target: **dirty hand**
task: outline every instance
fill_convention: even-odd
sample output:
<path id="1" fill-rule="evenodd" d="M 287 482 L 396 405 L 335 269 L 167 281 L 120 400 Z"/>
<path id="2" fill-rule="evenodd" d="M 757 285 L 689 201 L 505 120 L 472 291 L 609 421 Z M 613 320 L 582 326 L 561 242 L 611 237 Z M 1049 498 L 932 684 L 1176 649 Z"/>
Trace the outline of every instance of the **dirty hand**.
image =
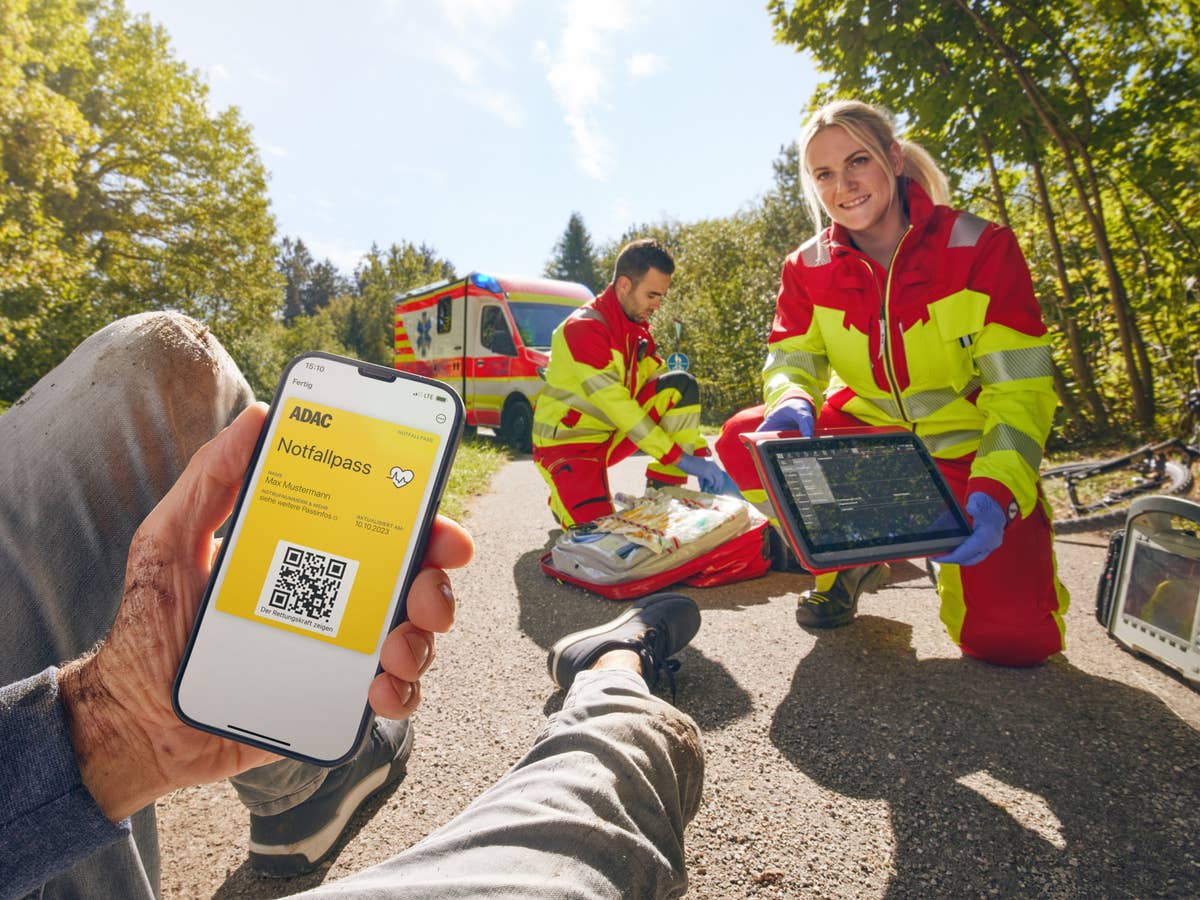
<path id="1" fill-rule="evenodd" d="M 256 404 L 244 410 L 232 424 L 197 451 L 175 484 L 141 524 L 131 542 L 123 599 L 110 633 L 96 653 L 67 664 L 58 673 L 62 704 L 83 780 L 106 816 L 115 823 L 175 788 L 216 780 L 277 759 L 274 754 L 185 726 L 174 714 L 171 699 L 172 684 L 209 578 L 218 543 L 213 534 L 230 513 L 266 416 L 266 405 Z M 433 657 L 433 631 L 447 631 L 453 621 L 454 601 L 443 567 L 464 566 L 472 552 L 472 539 L 458 524 L 440 518 L 432 533 L 424 569 L 415 580 L 408 601 L 409 620 L 386 637 L 381 660 L 384 670 L 370 686 L 370 702 L 379 714 L 394 718 L 410 714 L 419 701 L 419 678 Z"/>

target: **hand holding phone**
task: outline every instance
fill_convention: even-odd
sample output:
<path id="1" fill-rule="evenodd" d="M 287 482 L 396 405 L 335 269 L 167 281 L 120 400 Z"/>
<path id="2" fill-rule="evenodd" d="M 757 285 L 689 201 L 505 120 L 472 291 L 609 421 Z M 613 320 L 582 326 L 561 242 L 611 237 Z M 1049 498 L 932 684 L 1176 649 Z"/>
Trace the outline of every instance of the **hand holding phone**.
<path id="1" fill-rule="evenodd" d="M 460 398 L 443 383 L 327 354 L 306 354 L 292 361 L 283 375 L 250 465 L 175 683 L 173 699 L 178 716 L 189 725 L 309 762 L 333 766 L 352 755 L 370 723 L 368 697 L 403 708 L 410 698 L 375 684 L 385 637 L 405 616 L 405 598 L 417 575 L 462 427 L 463 412 Z M 420 669 L 420 638 L 402 648 Z"/>
<path id="2" fill-rule="evenodd" d="M 235 743 L 185 725 L 171 709 L 171 690 L 210 572 L 215 549 L 213 533 L 231 511 L 267 414 L 265 404 L 255 404 L 194 455 L 179 479 L 140 526 L 132 541 L 124 596 L 112 629 L 96 654 L 68 664 L 59 673 L 60 691 L 84 781 L 103 812 L 116 822 L 171 790 L 216 780 L 274 760 L 272 753 L 243 743 Z M 417 639 L 432 643 L 432 632 L 449 630 L 455 610 L 445 569 L 466 565 L 473 551 L 470 536 L 454 522 L 440 517 L 434 526 L 421 571 L 408 594 L 409 620 L 385 639 L 385 669 L 371 685 L 371 706 L 381 715 L 399 719 L 411 712 L 420 691 L 410 687 L 418 668 L 406 649 Z"/>

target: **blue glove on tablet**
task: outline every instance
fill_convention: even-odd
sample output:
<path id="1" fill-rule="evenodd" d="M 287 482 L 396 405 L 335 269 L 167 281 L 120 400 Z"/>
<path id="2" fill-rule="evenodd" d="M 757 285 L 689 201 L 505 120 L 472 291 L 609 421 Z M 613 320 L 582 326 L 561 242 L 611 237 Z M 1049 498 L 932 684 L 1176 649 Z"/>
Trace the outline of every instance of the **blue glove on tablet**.
<path id="1" fill-rule="evenodd" d="M 675 464 L 680 469 L 686 473 L 694 476 L 698 479 L 700 490 L 707 493 L 718 493 L 728 477 L 722 468 L 710 459 L 699 457 L 684 453 Z"/>
<path id="2" fill-rule="evenodd" d="M 954 564 L 962 566 L 970 566 L 979 563 L 1002 544 L 1007 518 L 1004 511 L 990 495 L 980 492 L 973 492 L 968 497 L 965 508 L 973 523 L 973 532 L 957 548 L 944 556 L 933 558 L 933 562 L 941 564 Z"/>
<path id="3" fill-rule="evenodd" d="M 804 437 L 812 437 L 814 432 L 814 416 L 812 403 L 799 397 L 783 401 L 767 415 L 759 429 L 765 432 L 792 431 L 799 431 Z"/>

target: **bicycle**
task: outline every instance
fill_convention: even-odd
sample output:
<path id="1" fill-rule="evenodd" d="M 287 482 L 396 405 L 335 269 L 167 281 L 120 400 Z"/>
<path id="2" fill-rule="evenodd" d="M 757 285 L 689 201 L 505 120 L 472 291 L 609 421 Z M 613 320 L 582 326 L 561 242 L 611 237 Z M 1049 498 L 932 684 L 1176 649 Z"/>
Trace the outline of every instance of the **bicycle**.
<path id="1" fill-rule="evenodd" d="M 1200 458 L 1200 446 L 1176 437 L 1160 442 L 1146 445 L 1121 456 L 1105 460 L 1081 461 L 1051 467 L 1041 472 L 1043 488 L 1054 510 L 1054 529 L 1057 534 L 1069 534 L 1106 529 L 1124 524 L 1129 504 L 1137 497 L 1153 494 L 1185 494 L 1192 489 L 1194 482 L 1191 468 Z M 1200 420 L 1200 390 L 1191 390 L 1184 402 L 1188 410 Z M 1200 379 L 1200 357 L 1197 375 Z"/>

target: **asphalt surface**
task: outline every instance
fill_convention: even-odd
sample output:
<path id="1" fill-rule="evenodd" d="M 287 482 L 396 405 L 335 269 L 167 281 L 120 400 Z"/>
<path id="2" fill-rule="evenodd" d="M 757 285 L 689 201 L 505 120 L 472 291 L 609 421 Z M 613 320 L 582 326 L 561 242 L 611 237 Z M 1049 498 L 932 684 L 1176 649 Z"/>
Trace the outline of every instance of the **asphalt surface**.
<path id="1" fill-rule="evenodd" d="M 1007 670 L 962 658 L 939 625 L 935 591 L 917 565 L 899 564 L 888 587 L 863 599 L 855 624 L 835 631 L 806 631 L 795 623 L 795 596 L 812 584 L 808 575 L 775 573 L 756 580 L 690 592 L 702 609 L 702 631 L 681 656 L 677 701 L 702 727 L 708 763 L 704 803 L 686 838 L 691 897 L 1200 897 L 1200 693 L 1169 671 L 1123 651 L 1093 619 L 1094 594 L 1107 543 L 1103 534 L 1060 539 L 1057 546 L 1060 575 L 1072 594 L 1066 653 L 1035 669 Z M 276 897 L 328 881 L 394 855 L 455 815 L 521 756 L 545 718 L 562 703 L 545 670 L 546 649 L 563 634 L 615 617 L 623 606 L 545 577 L 538 563 L 557 535 L 540 478 L 528 458 L 507 464 L 465 520 L 478 542 L 475 562 L 454 577 L 460 617 L 427 676 L 408 777 L 395 791 L 370 803 L 333 861 L 311 876 L 282 881 L 257 879 L 246 866 L 247 814 L 226 783 L 181 791 L 159 802 L 164 897 Z M 614 470 L 614 487 L 640 494 L 644 459 L 634 458 Z"/>

